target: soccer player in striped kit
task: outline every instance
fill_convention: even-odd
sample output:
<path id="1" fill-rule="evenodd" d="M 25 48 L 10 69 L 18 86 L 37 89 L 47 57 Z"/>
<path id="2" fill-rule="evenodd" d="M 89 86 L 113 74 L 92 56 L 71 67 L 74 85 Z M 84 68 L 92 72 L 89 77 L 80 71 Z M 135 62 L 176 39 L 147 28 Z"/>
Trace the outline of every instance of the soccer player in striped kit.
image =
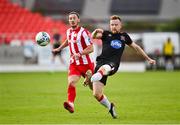
<path id="1" fill-rule="evenodd" d="M 70 63 L 68 75 L 68 88 L 67 93 L 68 97 L 67 101 L 64 102 L 64 108 L 68 110 L 71 113 L 75 112 L 74 111 L 74 103 L 76 95 L 76 85 L 78 81 L 79 81 L 81 76 L 85 77 L 85 84 L 88 84 L 89 81 L 94 69 L 94 64 L 93 60 L 90 56 L 89 54 L 93 52 L 93 47 L 89 31 L 84 28 L 79 26 L 80 18 L 79 19 L 79 14 L 76 12 L 72 12 L 68 14 L 69 25 L 72 27 L 68 29 L 66 33 L 67 35 L 67 37 L 65 41 L 59 48 L 55 49 L 52 50 L 53 53 L 56 53 L 60 51 L 64 48 L 68 46 L 69 46 L 70 54 Z"/>

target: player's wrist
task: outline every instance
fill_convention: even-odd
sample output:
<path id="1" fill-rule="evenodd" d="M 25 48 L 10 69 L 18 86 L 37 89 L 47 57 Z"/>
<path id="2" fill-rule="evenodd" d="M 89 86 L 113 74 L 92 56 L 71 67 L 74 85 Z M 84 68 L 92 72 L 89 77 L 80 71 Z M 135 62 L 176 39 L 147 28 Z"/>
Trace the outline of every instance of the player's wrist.
<path id="1" fill-rule="evenodd" d="M 78 54 L 77 52 L 78 57 L 82 56 L 83 55 L 79 52 Z"/>

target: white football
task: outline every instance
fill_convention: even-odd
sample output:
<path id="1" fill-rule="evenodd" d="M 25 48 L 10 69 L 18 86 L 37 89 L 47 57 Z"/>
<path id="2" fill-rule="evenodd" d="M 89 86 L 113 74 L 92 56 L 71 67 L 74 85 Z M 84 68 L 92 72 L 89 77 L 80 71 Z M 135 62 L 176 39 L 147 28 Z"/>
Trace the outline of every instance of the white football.
<path id="1" fill-rule="evenodd" d="M 43 46 L 45 46 L 49 44 L 50 42 L 50 35 L 46 32 L 42 32 L 44 31 L 37 33 L 35 39 L 38 45 Z"/>

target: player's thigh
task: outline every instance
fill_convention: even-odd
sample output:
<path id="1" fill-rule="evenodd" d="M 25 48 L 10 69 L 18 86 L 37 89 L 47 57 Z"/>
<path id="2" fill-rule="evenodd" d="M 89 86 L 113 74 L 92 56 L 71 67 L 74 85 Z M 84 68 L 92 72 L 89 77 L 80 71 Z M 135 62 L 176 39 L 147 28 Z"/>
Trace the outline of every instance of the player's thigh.
<path id="1" fill-rule="evenodd" d="M 80 76 L 78 75 L 72 75 L 68 76 L 68 82 L 69 86 L 70 84 L 74 86 L 75 86 L 80 79 Z"/>
<path id="2" fill-rule="evenodd" d="M 95 82 L 93 84 L 93 95 L 96 96 L 101 96 L 103 93 L 104 84 L 99 81 Z"/>
<path id="3" fill-rule="evenodd" d="M 85 77 L 86 72 L 89 70 L 91 70 L 92 73 L 94 73 L 94 63 L 89 64 L 80 66 L 79 67 L 78 69 L 83 77 Z"/>

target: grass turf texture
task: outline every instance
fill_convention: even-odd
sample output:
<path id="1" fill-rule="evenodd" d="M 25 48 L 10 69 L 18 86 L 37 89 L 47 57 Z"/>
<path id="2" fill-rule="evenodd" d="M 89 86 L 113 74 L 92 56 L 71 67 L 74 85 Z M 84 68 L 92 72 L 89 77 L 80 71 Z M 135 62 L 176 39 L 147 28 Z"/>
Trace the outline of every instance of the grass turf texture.
<path id="1" fill-rule="evenodd" d="M 66 72 L 57 72 L 52 74 L 48 73 L 0 73 L 0 124 L 7 123 L 29 123 L 27 124 L 36 123 L 61 123 L 65 124 L 69 123 L 84 124 L 96 124 L 139 123 L 162 123 L 166 124 L 171 123 L 180 123 L 180 72 L 156 72 L 134 73 L 118 73 L 113 76 L 109 77 L 107 86 L 105 88 L 105 92 L 111 102 L 112 100 L 116 105 L 117 112 L 120 118 L 116 119 L 112 119 L 110 115 L 105 108 L 96 101 L 92 95 L 91 91 L 87 87 L 83 87 L 82 82 L 83 79 L 78 83 L 77 88 L 77 97 L 75 103 L 75 113 L 71 114 L 63 108 L 63 102 L 66 100 L 67 74 Z"/>

